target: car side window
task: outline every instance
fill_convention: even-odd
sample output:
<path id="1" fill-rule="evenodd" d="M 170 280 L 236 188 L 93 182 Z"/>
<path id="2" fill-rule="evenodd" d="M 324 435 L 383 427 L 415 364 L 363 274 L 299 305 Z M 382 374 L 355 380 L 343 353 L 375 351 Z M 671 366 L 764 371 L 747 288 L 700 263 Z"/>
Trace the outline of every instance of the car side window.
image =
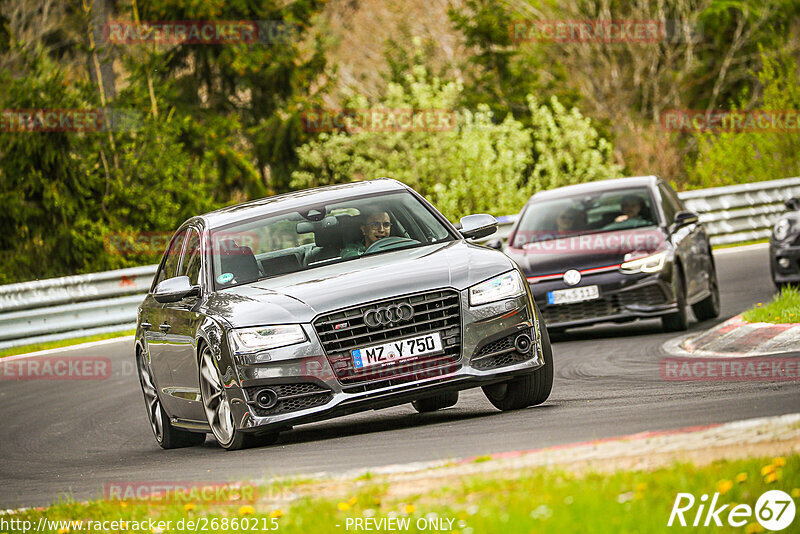
<path id="1" fill-rule="evenodd" d="M 199 277 L 201 265 L 200 242 L 199 234 L 196 229 L 190 229 L 190 233 L 184 253 L 179 275 L 183 275 L 188 276 L 192 286 L 199 285 Z"/>
<path id="2" fill-rule="evenodd" d="M 666 219 L 667 225 L 671 224 L 674 220 L 676 213 L 682 210 L 680 202 L 676 194 L 670 188 L 663 184 L 659 184 L 659 190 Z"/>
<path id="3" fill-rule="evenodd" d="M 187 233 L 187 229 L 174 236 L 165 254 L 164 260 L 155 281 L 154 288 L 162 281 L 176 276 L 182 249 Z"/>

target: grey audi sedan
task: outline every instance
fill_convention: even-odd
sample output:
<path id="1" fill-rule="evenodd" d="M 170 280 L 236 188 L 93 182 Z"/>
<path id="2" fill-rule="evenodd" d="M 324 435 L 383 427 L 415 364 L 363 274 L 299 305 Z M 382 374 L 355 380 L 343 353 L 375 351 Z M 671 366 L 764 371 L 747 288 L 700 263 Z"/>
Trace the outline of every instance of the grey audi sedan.
<path id="1" fill-rule="evenodd" d="M 490 403 L 502 411 L 542 404 L 551 392 L 554 365 L 549 338 L 521 270 L 505 254 L 468 241 L 492 234 L 498 225 L 490 215 L 468 215 L 455 227 L 416 192 L 395 180 L 382 179 L 283 194 L 219 210 L 187 220 L 172 237 L 148 294 L 139 310 L 134 352 L 148 416 L 156 440 L 163 449 L 201 444 L 208 432 L 227 450 L 274 442 L 280 432 L 297 425 L 361 411 L 411 403 L 418 412 L 429 412 L 456 404 L 460 390 L 481 386 Z"/>

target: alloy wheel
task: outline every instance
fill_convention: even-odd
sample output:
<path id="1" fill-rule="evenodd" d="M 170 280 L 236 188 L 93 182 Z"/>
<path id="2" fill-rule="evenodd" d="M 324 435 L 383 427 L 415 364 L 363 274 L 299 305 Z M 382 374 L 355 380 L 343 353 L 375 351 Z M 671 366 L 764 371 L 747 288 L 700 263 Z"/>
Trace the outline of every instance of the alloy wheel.
<path id="1" fill-rule="evenodd" d="M 211 351 L 206 347 L 202 353 L 200 363 L 200 387 L 203 406 L 210 427 L 215 437 L 222 446 L 232 441 L 234 431 L 234 424 L 233 417 L 227 397 L 212 357 Z"/>

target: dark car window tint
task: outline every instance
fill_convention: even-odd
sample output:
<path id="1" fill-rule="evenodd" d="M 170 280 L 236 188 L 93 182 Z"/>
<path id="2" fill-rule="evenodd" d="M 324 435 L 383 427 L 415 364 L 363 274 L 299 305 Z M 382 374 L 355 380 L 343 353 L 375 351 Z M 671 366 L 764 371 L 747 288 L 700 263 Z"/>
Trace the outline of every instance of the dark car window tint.
<path id="1" fill-rule="evenodd" d="M 365 254 L 377 253 L 453 239 L 451 233 L 426 206 L 410 193 L 402 192 L 343 200 L 323 206 L 311 206 L 295 211 L 248 221 L 216 230 L 211 233 L 213 275 L 215 287 L 219 289 L 253 281 L 260 278 L 281 275 L 334 262 L 360 258 Z M 379 223 L 383 229 L 384 247 L 367 252 L 364 223 L 369 215 L 378 213 L 389 219 Z"/>
<path id="2" fill-rule="evenodd" d="M 155 285 L 166 279 L 177 276 L 177 270 L 184 241 L 185 241 L 187 231 L 185 230 L 174 237 L 165 254 L 165 258 L 160 271 L 156 279 Z"/>
<path id="3" fill-rule="evenodd" d="M 198 233 L 195 229 L 191 229 L 189 239 L 185 250 L 181 267 L 181 271 L 178 275 L 184 275 L 189 277 L 191 286 L 199 285 L 199 276 L 201 265 L 200 242 L 200 238 Z"/>
<path id="4" fill-rule="evenodd" d="M 597 193 L 566 195 L 539 201 L 534 200 L 526 209 L 513 238 L 512 246 L 518 248 L 530 243 L 558 239 L 563 237 L 603 232 L 625 230 L 656 225 L 658 221 L 657 215 L 649 188 L 644 187 L 619 189 Z M 632 213 L 627 214 L 626 208 L 629 204 L 635 207 Z"/>

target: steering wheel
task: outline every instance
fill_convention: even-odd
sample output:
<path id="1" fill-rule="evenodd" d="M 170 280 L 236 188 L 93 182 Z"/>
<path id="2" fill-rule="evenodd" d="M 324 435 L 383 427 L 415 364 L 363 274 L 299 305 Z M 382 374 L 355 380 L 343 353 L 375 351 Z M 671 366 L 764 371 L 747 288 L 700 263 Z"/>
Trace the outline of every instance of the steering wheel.
<path id="1" fill-rule="evenodd" d="M 365 250 L 364 255 L 402 247 L 411 244 L 416 244 L 421 243 L 417 240 L 403 237 L 389 236 L 378 240 L 373 243 Z"/>

